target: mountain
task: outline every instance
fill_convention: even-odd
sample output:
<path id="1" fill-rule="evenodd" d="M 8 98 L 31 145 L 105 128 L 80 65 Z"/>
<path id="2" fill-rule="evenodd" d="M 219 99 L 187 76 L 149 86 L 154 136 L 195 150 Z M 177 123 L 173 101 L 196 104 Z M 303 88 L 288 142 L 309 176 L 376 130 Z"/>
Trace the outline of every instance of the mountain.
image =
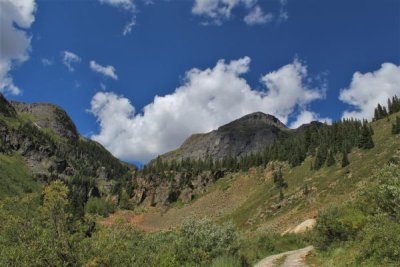
<path id="1" fill-rule="evenodd" d="M 203 134 L 195 134 L 191 136 L 176 150 L 167 153 L 161 156 L 162 159 L 167 161 L 176 160 L 181 160 L 186 158 L 199 159 L 204 159 L 209 157 L 218 160 L 228 156 L 239 157 L 259 151 L 272 142 L 281 136 L 285 136 L 291 132 L 287 127 L 274 116 L 265 114 L 261 112 L 257 112 L 249 114 L 220 127 L 216 130 Z"/>
<path id="2" fill-rule="evenodd" d="M 84 137 L 79 134 L 75 125 L 72 120 L 64 110 L 52 104 L 44 103 L 36 103 L 30 104 L 19 102 L 10 102 L 0 94 L 0 162 L 4 169 L 0 168 L 1 182 L 5 184 L 9 176 L 7 187 L 18 186 L 12 182 L 17 175 L 11 172 L 6 174 L 7 163 L 11 163 L 9 170 L 16 169 L 25 170 L 23 176 L 30 177 L 34 181 L 42 181 L 46 182 L 56 179 L 68 180 L 72 177 L 89 177 L 99 180 L 117 180 L 123 177 L 132 176 L 135 166 L 122 162 L 113 156 L 100 144 Z M 14 192 L 8 192 L 11 196 Z"/>

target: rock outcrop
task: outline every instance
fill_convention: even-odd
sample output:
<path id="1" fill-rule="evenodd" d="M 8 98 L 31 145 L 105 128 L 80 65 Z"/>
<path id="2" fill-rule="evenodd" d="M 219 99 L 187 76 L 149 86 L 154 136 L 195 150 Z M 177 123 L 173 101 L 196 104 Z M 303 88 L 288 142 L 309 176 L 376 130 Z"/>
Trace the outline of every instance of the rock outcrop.
<path id="1" fill-rule="evenodd" d="M 181 147 L 176 150 L 172 151 L 161 156 L 162 160 L 168 161 L 175 160 L 181 160 L 186 158 L 199 159 L 204 159 L 209 157 L 215 159 L 221 159 L 227 156 L 239 157 L 260 151 L 267 145 L 272 143 L 279 135 L 286 134 L 290 131 L 285 125 L 272 115 L 268 115 L 260 112 L 256 112 L 245 116 L 220 127 L 216 130 L 209 133 L 192 135 L 183 143 Z"/>
<path id="2" fill-rule="evenodd" d="M 18 113 L 22 114 L 26 114 L 31 117 L 33 121 L 38 127 L 50 129 L 60 136 L 63 137 L 76 140 L 79 138 L 79 134 L 73 121 L 64 110 L 59 107 L 52 104 L 46 103 L 34 103 L 30 104 L 19 102 L 12 101 L 11 104 Z"/>

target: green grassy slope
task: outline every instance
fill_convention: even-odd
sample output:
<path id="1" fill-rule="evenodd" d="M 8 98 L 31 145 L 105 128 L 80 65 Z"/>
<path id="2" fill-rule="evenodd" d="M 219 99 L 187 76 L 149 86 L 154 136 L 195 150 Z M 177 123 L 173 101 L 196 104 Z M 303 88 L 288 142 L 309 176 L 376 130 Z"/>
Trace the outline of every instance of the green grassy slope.
<path id="1" fill-rule="evenodd" d="M 284 192 L 284 199 L 280 200 L 278 190 L 274 188 L 272 181 L 268 179 L 256 189 L 251 197 L 231 214 L 227 215 L 224 219 L 231 219 L 242 229 L 266 228 L 276 227 L 280 230 L 292 223 L 316 216 L 318 211 L 329 206 L 342 203 L 351 199 L 357 191 L 367 185 L 372 173 L 400 153 L 400 137 L 391 134 L 391 127 L 397 114 L 393 114 L 389 121 L 385 119 L 371 123 L 375 133 L 373 137 L 375 148 L 368 150 L 354 149 L 349 155 L 350 165 L 344 168 L 341 167 L 341 155 L 336 155 L 336 165 L 329 167 L 324 167 L 317 171 L 311 170 L 312 158 L 307 158 L 302 165 L 294 168 L 284 167 L 283 175 L 289 186 Z M 266 175 L 259 171 L 255 176 Z M 307 186 L 309 193 L 303 194 Z"/>
<path id="2" fill-rule="evenodd" d="M 22 195 L 26 193 L 39 191 L 41 189 L 41 185 L 38 182 L 34 181 L 27 168 L 24 159 L 20 156 L 9 156 L 0 154 L 0 199 L 10 196 L 18 196 Z"/>

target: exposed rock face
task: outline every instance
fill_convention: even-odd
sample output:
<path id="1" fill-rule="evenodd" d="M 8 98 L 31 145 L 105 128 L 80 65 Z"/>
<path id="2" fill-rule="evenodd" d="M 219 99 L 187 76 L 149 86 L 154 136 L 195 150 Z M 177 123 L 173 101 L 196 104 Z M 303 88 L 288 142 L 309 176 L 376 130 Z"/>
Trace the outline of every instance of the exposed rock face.
<path id="1" fill-rule="evenodd" d="M 60 108 L 52 104 L 46 103 L 34 103 L 30 104 L 19 102 L 11 102 L 12 105 L 18 113 L 24 113 L 30 115 L 38 127 L 43 128 L 49 128 L 62 137 L 77 140 L 79 137 L 75 124 L 73 122 L 66 112 Z"/>
<path id="2" fill-rule="evenodd" d="M 245 116 L 218 128 L 218 129 L 206 134 L 196 134 L 191 136 L 183 143 L 181 147 L 176 150 L 172 151 L 161 156 L 162 159 L 167 161 L 174 160 L 180 160 L 185 158 L 202 159 L 209 157 L 216 159 L 221 159 L 227 156 L 240 157 L 255 152 L 259 151 L 272 142 L 282 133 L 289 132 L 285 125 L 272 115 L 268 115 L 260 112 L 256 112 Z"/>
<path id="3" fill-rule="evenodd" d="M 174 172 L 172 171 L 161 176 L 160 175 L 150 174 L 143 177 L 136 177 L 137 186 L 134 191 L 134 203 L 146 206 L 155 206 L 164 207 L 180 199 L 183 203 L 187 203 L 191 201 L 195 195 L 205 192 L 207 188 L 220 178 L 224 176 L 224 171 L 205 171 L 193 177 L 189 172 Z"/>
<path id="4" fill-rule="evenodd" d="M 0 92 L 0 115 L 2 115 L 6 117 L 14 117 L 16 116 L 16 112 L 14 108 L 10 104 Z"/>

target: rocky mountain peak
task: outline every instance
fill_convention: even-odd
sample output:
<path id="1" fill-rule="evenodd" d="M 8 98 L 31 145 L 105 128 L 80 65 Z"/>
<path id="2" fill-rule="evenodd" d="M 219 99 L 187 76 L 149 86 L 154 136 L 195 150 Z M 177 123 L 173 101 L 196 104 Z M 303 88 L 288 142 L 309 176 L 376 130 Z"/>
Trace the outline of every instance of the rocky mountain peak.
<path id="1" fill-rule="evenodd" d="M 286 128 L 286 126 L 278 119 L 272 115 L 263 113 L 261 112 L 255 112 L 244 116 L 218 128 L 218 130 L 230 129 L 231 127 L 240 126 L 249 126 L 253 125 L 274 126 L 280 128 Z"/>
<path id="2" fill-rule="evenodd" d="M 43 128 L 47 128 L 53 130 L 57 134 L 63 137 L 76 140 L 79 138 L 79 134 L 75 125 L 72 120 L 64 110 L 57 106 L 52 104 L 46 103 L 34 103 L 30 104 L 21 102 L 12 101 L 11 104 L 14 109 L 19 113 L 26 114 L 30 116 L 38 127 Z"/>
<path id="3" fill-rule="evenodd" d="M 275 117 L 261 112 L 256 112 L 244 116 L 227 124 L 220 127 L 216 130 L 203 134 L 196 134 L 191 136 L 183 143 L 181 147 L 175 150 L 161 156 L 162 159 L 168 161 L 175 160 L 179 160 L 187 158 L 198 159 L 212 158 L 218 160 L 228 156 L 239 157 L 259 151 L 267 145 L 272 143 L 278 136 L 282 132 L 288 131 L 285 125 Z"/>

